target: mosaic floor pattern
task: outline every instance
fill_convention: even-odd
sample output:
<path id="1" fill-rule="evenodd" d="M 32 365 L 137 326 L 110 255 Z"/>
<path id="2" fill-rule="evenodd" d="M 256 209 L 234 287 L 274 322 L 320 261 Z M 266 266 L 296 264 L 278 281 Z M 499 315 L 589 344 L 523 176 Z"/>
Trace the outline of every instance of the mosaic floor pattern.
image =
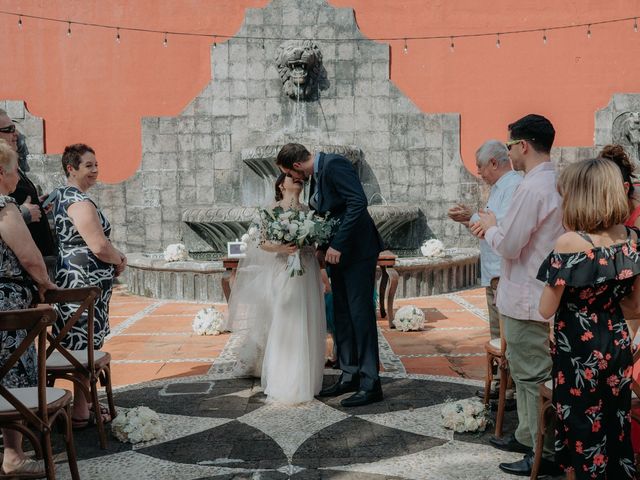
<path id="1" fill-rule="evenodd" d="M 121 410 L 144 404 L 160 414 L 166 433 L 163 439 L 133 446 L 110 439 L 108 449 L 103 451 L 98 448 L 96 432 L 91 430 L 77 432 L 75 436 L 82 478 L 107 480 L 138 479 L 334 479 L 434 479 L 509 479 L 496 467 L 500 462 L 518 460 L 521 455 L 498 451 L 488 444 L 489 431 L 479 434 L 457 434 L 441 427 L 440 410 L 446 400 L 472 397 L 478 382 L 405 374 L 386 374 L 383 378 L 384 402 L 351 409 L 340 407 L 339 398 L 316 400 L 300 406 L 290 407 L 265 402 L 258 380 L 209 375 L 153 382 L 121 389 L 116 393 L 116 403 Z M 70 478 L 66 466 L 60 465 L 59 478 Z M 333 371 L 327 371 L 326 382 L 330 383 L 336 378 Z M 507 417 L 507 428 L 513 427 L 514 417 Z"/>

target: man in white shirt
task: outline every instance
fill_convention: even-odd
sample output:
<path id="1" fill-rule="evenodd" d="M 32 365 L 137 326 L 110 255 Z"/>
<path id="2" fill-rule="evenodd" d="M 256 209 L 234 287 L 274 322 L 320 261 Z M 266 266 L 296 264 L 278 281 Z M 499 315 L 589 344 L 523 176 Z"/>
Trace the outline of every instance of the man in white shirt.
<path id="1" fill-rule="evenodd" d="M 522 460 L 511 463 L 500 463 L 500 470 L 519 476 L 530 475 L 535 448 L 544 448 L 540 474 L 554 475 L 562 473 L 553 460 L 554 437 L 546 434 L 544 446 L 534 445 L 538 429 L 539 405 L 539 385 L 551 378 L 551 358 L 549 352 L 549 324 L 537 311 L 544 284 L 536 279 L 538 270 L 545 257 L 553 250 L 556 240 L 564 231 L 562 224 L 562 200 L 556 189 L 556 172 L 550 160 L 550 151 L 556 133 L 549 120 L 540 115 L 530 114 L 509 125 L 509 140 L 506 144 L 514 169 L 526 172 L 514 194 L 508 211 L 499 226 L 495 214 L 480 212 L 480 220 L 470 227 L 473 233 L 485 239 L 490 247 L 503 257 L 500 280 L 497 292 L 497 306 L 503 322 L 503 331 L 507 345 L 506 356 L 517 393 L 518 426 L 513 436 L 491 440 L 493 445 L 506 450 L 519 451 L 525 446 L 532 449 Z"/>

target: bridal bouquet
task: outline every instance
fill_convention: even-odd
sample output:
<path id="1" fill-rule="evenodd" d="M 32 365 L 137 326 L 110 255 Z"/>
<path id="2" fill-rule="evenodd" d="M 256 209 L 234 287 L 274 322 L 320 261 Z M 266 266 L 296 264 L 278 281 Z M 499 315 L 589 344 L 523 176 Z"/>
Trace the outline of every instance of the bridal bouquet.
<path id="1" fill-rule="evenodd" d="M 441 413 L 443 420 L 443 426 L 456 432 L 469 432 L 482 431 L 486 428 L 487 422 L 485 405 L 478 399 L 470 398 L 446 403 L 442 408 Z"/>
<path id="2" fill-rule="evenodd" d="M 163 436 L 164 431 L 158 414 L 149 408 L 144 406 L 133 408 L 126 412 L 122 412 L 112 420 L 112 432 L 117 439 L 122 442 L 135 444 L 137 443 L 150 441 Z"/>
<path id="3" fill-rule="evenodd" d="M 299 248 L 306 245 L 323 244 L 328 242 L 337 223 L 335 219 L 328 220 L 317 215 L 312 211 L 305 212 L 301 210 L 291 209 L 286 210 L 281 207 L 276 207 L 272 209 L 260 209 L 259 214 L 258 225 L 252 225 L 243 241 L 259 235 L 258 244 L 267 241 L 277 244 L 294 244 Z M 291 277 L 304 274 L 304 270 L 300 259 L 299 250 L 289 256 L 287 263 L 287 271 Z"/>

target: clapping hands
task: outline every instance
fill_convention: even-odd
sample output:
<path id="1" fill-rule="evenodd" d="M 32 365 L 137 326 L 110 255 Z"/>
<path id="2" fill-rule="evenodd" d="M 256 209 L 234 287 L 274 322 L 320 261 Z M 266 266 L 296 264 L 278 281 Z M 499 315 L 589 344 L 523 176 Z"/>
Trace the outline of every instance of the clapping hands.
<path id="1" fill-rule="evenodd" d="M 459 223 L 468 224 L 473 212 L 472 213 L 471 208 L 463 204 L 458 203 L 449 209 L 447 213 L 448 213 L 449 218 Z"/>
<path id="2" fill-rule="evenodd" d="M 469 225 L 470 230 L 473 235 L 480 239 L 484 238 L 486 231 L 493 226 L 497 226 L 497 221 L 496 217 L 494 213 L 490 211 L 484 212 L 478 212 L 480 219 L 476 222 Z"/>

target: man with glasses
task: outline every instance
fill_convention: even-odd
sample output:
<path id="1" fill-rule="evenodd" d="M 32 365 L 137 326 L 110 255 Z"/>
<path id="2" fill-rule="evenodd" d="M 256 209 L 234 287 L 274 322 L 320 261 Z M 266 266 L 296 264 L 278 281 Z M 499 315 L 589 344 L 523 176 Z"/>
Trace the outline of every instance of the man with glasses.
<path id="1" fill-rule="evenodd" d="M 498 439 L 492 439 L 491 443 L 498 448 L 518 452 L 526 448 L 531 449 L 522 460 L 510 463 L 500 463 L 499 468 L 507 473 L 523 476 L 530 476 L 535 448 L 543 448 L 543 456 L 540 474 L 553 475 L 562 473 L 553 460 L 554 436 L 546 434 L 544 445 L 535 445 L 538 428 L 539 406 L 539 385 L 551 379 L 551 358 L 549 354 L 549 323 L 537 311 L 544 284 L 536 279 L 537 272 L 545 257 L 553 250 L 556 240 L 564 231 L 562 224 L 562 200 L 556 189 L 556 172 L 550 160 L 550 152 L 556 133 L 550 121 L 541 115 L 530 114 L 509 125 L 509 140 L 506 145 L 514 169 L 526 173 L 514 194 L 508 211 L 498 226 L 494 212 L 480 212 L 480 220 L 471 226 L 472 233 L 485 240 L 503 259 L 497 293 L 497 306 L 503 322 L 503 332 L 507 346 L 506 355 L 517 392 L 518 426 L 514 434 Z"/>
<path id="2" fill-rule="evenodd" d="M 27 224 L 33 239 L 43 256 L 48 262 L 48 268 L 52 267 L 50 262 L 55 261 L 55 252 L 53 239 L 47 218 L 41 205 L 35 185 L 30 181 L 25 172 L 29 168 L 26 159 L 26 144 L 20 145 L 19 131 L 5 110 L 0 109 L 0 138 L 5 140 L 17 153 L 22 149 L 24 154 L 20 156 L 19 169 L 19 180 L 15 190 L 11 195 L 19 206 L 24 219 Z"/>

